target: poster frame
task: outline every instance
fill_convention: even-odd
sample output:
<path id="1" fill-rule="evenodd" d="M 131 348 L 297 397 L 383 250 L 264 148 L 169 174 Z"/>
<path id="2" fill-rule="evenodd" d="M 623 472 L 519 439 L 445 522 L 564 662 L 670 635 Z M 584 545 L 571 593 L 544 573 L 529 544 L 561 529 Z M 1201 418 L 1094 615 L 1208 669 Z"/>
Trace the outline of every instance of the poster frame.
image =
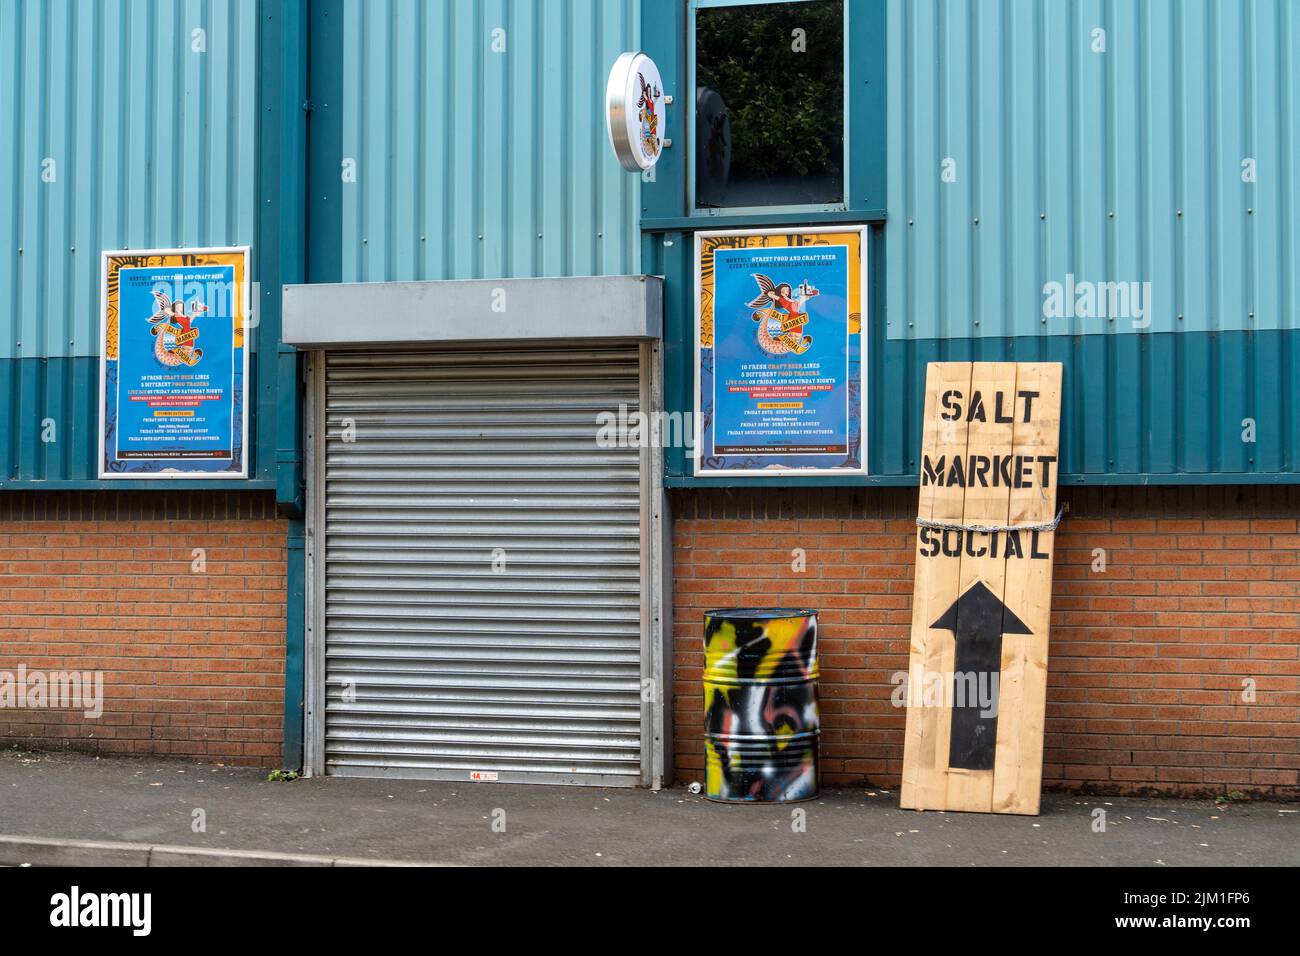
<path id="1" fill-rule="evenodd" d="M 842 224 L 826 223 L 818 225 L 743 229 L 704 230 L 694 232 L 692 265 L 694 276 L 692 335 L 693 383 L 691 405 L 695 439 L 691 451 L 691 475 L 697 478 L 767 477 L 808 477 L 844 475 L 865 477 L 868 473 L 868 424 L 869 312 L 869 253 L 870 225 L 865 223 Z M 858 284 L 860 315 L 858 333 L 859 343 L 859 467 L 778 466 L 766 468 L 702 468 L 703 432 L 701 384 L 703 315 L 701 306 L 703 286 L 702 249 L 704 240 L 710 238 L 738 238 L 752 236 L 826 235 L 838 233 L 858 233 Z M 853 264 L 850 258 L 850 284 Z M 712 339 L 717 342 L 716 328 Z"/>
<path id="2" fill-rule="evenodd" d="M 257 324 L 253 321 L 250 271 L 251 249 L 250 245 L 227 246 L 102 250 L 101 255 L 99 327 L 98 426 L 96 445 L 98 478 L 102 480 L 195 480 L 202 481 L 247 479 L 249 475 L 249 380 L 252 333 Z M 151 471 L 110 471 L 106 436 L 108 339 L 109 265 L 113 257 L 155 257 L 206 255 L 221 254 L 242 257 L 243 279 L 239 289 L 243 323 L 242 369 L 239 424 L 240 435 L 238 468 L 219 471 L 182 470 L 186 459 L 148 459 L 166 464 L 167 470 Z M 236 398 L 232 387 L 231 402 Z M 121 339 L 119 334 L 119 369 Z"/>

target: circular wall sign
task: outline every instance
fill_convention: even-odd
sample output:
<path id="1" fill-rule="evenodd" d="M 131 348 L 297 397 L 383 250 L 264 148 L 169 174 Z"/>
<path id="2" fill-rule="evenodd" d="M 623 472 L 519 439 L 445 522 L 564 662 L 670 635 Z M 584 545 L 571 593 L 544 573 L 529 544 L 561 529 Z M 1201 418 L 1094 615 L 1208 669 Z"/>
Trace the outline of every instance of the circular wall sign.
<path id="1" fill-rule="evenodd" d="M 665 100 L 659 71 L 653 60 L 643 53 L 625 52 L 619 56 L 611 70 L 606 89 L 607 130 L 611 145 L 621 165 L 629 171 L 643 171 L 655 165 L 663 150 L 666 119 L 664 113 Z"/>

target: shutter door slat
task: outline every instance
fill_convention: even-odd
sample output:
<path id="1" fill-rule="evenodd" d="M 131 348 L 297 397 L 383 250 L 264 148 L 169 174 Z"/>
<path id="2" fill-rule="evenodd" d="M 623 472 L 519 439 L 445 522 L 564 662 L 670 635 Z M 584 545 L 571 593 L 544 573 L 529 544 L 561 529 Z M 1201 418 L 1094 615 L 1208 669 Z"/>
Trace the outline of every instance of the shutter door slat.
<path id="1" fill-rule="evenodd" d="M 329 354 L 326 361 L 325 444 L 325 754 L 328 773 L 462 777 L 474 771 L 638 781 L 642 744 L 641 673 L 640 457 L 637 448 L 600 448 L 595 444 L 599 413 L 639 410 L 638 355 L 635 345 L 583 349 Z M 504 549 L 504 568 L 493 571 L 495 548 Z"/>

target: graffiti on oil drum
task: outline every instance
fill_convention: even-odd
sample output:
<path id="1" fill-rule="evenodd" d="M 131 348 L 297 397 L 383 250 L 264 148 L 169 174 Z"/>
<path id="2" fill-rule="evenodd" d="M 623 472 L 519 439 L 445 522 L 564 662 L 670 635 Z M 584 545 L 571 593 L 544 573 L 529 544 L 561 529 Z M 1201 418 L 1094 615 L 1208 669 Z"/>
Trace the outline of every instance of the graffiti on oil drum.
<path id="1" fill-rule="evenodd" d="M 785 609 L 737 609 L 713 611 L 705 615 L 705 671 L 706 797 L 720 801 L 782 802 L 807 799 L 817 795 L 819 724 L 816 682 L 818 677 L 816 612 Z"/>

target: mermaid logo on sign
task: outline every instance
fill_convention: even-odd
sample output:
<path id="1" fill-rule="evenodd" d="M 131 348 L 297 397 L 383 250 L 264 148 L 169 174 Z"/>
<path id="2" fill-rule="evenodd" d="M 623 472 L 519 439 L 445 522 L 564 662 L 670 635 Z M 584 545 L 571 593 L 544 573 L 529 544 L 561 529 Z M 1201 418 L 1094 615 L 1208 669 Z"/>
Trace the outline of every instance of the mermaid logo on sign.
<path id="1" fill-rule="evenodd" d="M 757 335 L 758 343 L 763 350 L 772 355 L 803 354 L 812 343 L 812 336 L 803 334 L 803 329 L 809 320 L 806 304 L 810 298 L 819 295 L 819 291 L 804 280 L 795 294 L 789 282 L 776 283 L 765 275 L 754 273 L 753 277 L 758 283 L 761 294 L 745 304 L 753 310 L 752 319 L 758 323 Z"/>
<path id="2" fill-rule="evenodd" d="M 667 146 L 665 108 L 671 101 L 671 97 L 665 94 L 660 73 L 653 60 L 644 53 L 625 52 L 618 57 L 610 71 L 606 89 L 606 129 L 610 144 L 621 166 L 628 171 L 643 172 L 652 168 L 662 156 L 663 149 Z"/>
<path id="3" fill-rule="evenodd" d="M 662 101 L 663 95 L 656 76 L 653 80 L 649 80 L 639 71 L 636 76 L 640 91 L 637 103 L 640 128 L 640 145 L 645 159 L 652 162 L 657 159 L 661 150 L 662 140 L 659 129 L 658 103 Z"/>
<path id="4" fill-rule="evenodd" d="M 173 301 L 167 293 L 155 288 L 152 293 L 159 308 L 147 319 L 153 326 L 151 331 L 155 338 L 154 355 L 163 366 L 174 367 L 183 364 L 191 367 L 197 364 L 203 355 L 202 349 L 194 346 L 200 331 L 191 324 L 208 308 L 197 299 L 190 301 L 188 313 L 183 298 Z"/>

